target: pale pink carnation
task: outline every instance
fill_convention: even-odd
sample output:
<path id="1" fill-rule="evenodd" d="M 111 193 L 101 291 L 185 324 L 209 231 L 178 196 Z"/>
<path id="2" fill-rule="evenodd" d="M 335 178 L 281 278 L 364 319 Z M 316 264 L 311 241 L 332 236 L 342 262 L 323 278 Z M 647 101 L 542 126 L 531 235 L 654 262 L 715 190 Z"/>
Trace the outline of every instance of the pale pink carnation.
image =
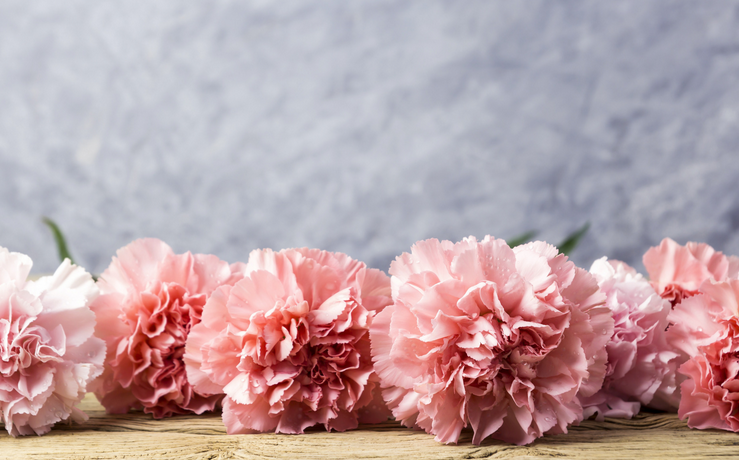
<path id="1" fill-rule="evenodd" d="M 613 332 L 613 321 L 593 276 L 583 269 L 578 268 L 554 247 L 543 242 L 533 242 L 510 249 L 505 241 L 488 236 L 479 243 L 473 236 L 456 243 L 433 239 L 417 242 L 410 253 L 401 254 L 391 265 L 393 304 L 377 315 L 371 329 L 373 359 L 384 390 L 383 395 L 395 417 L 407 426 L 416 426 L 436 435 L 436 440 L 446 443 L 457 442 L 462 429 L 470 424 L 473 429 L 475 445 L 488 437 L 518 444 L 527 444 L 546 433 L 566 433 L 568 425 L 581 421 L 584 413 L 576 395 L 590 396 L 601 388 L 606 369 L 606 346 Z"/>
<path id="2" fill-rule="evenodd" d="M 131 409 L 141 409 L 159 419 L 173 414 L 200 413 L 214 409 L 220 398 L 216 395 L 203 395 L 194 390 L 187 380 L 183 359 L 187 336 L 192 327 L 200 322 L 202 309 L 212 292 L 220 286 L 233 284 L 243 277 L 243 264 L 229 264 L 211 255 L 185 253 L 177 256 L 166 243 L 156 239 L 139 239 L 118 250 L 117 255 L 97 282 L 102 295 L 91 305 L 98 318 L 97 335 L 106 341 L 108 348 L 104 374 L 94 385 L 95 394 L 109 413 L 124 413 Z"/>
<path id="3" fill-rule="evenodd" d="M 79 422 L 87 420 L 87 415 L 75 407 L 87 393 L 87 385 L 102 372 L 105 349 L 104 342 L 94 337 L 95 316 L 88 306 L 99 293 L 90 274 L 65 260 L 52 276 L 43 277 L 34 282 L 26 280 L 33 263 L 29 257 L 0 247 L 0 408 L 2 412 L 0 419 L 12 436 L 47 433 L 55 423 L 67 420 Z"/>
<path id="4" fill-rule="evenodd" d="M 664 298 L 670 301 L 673 307 L 686 298 L 697 294 L 699 288 L 704 281 L 709 280 L 722 281 L 739 277 L 739 258 L 734 256 L 728 257 L 704 243 L 689 242 L 683 247 L 670 238 L 664 238 L 659 246 L 650 248 L 643 256 L 643 262 L 654 289 Z"/>
<path id="5" fill-rule="evenodd" d="M 676 376 L 679 355 L 668 345 L 665 335 L 671 306 L 669 301 L 660 297 L 646 279 L 625 263 L 613 260 L 609 261 L 605 257 L 594 262 L 590 270 L 597 280 L 601 290 L 606 296 L 606 306 L 611 310 L 614 320 L 614 333 L 606 348 L 608 353 L 608 363 L 603 388 L 593 396 L 580 398 L 586 418 L 596 413 L 599 421 L 606 417 L 630 418 L 638 413 L 642 404 L 661 410 L 676 411 L 680 400 Z"/>
<path id="6" fill-rule="evenodd" d="M 687 377 L 682 383 L 681 388 L 682 395 L 678 413 L 681 419 L 688 418 L 688 426 L 701 429 L 714 428 L 739 432 L 739 280 L 728 280 L 723 282 L 707 281 L 700 287 L 700 293 L 678 304 L 671 313 L 670 320 L 675 323 L 668 331 L 672 341 L 686 355 L 690 357 L 678 370 Z"/>
<path id="7" fill-rule="evenodd" d="M 268 249 L 252 251 L 247 266 L 247 276 L 232 287 L 224 287 L 215 292 L 204 308 L 202 322 L 193 329 L 188 340 L 185 358 L 189 377 L 198 392 L 214 394 L 225 393 L 223 419 L 229 434 L 273 431 L 281 433 L 301 433 L 310 426 L 321 424 L 328 430 L 341 431 L 357 427 L 358 423 L 372 423 L 388 420 L 389 412 L 374 389 L 376 377 L 373 373 L 368 330 L 375 313 L 391 303 L 389 277 L 379 270 L 371 269 L 344 254 L 310 249 L 290 249 L 277 252 Z"/>

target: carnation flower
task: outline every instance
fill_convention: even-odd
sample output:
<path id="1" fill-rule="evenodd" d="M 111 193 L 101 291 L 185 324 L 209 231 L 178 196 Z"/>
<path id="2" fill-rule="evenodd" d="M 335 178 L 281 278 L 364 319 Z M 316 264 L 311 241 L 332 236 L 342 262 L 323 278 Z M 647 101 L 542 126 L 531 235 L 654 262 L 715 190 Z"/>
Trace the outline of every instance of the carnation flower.
<path id="1" fill-rule="evenodd" d="M 681 419 L 688 418 L 688 426 L 701 429 L 715 428 L 739 432 L 739 280 L 728 280 L 723 282 L 707 281 L 700 287 L 700 293 L 684 301 L 675 307 L 669 318 L 675 323 L 668 331 L 672 340 L 689 358 L 678 370 L 687 377 L 681 384 L 681 398 L 678 414 Z"/>
<path id="2" fill-rule="evenodd" d="M 664 298 L 670 301 L 673 307 L 678 304 L 685 298 L 696 295 L 701 284 L 707 280 L 723 281 L 727 279 L 735 279 L 739 277 L 739 258 L 734 256 L 728 257 L 704 243 L 688 242 L 685 246 L 681 246 L 669 238 L 664 238 L 659 246 L 650 248 L 643 256 L 643 261 L 654 289 Z"/>
<path id="3" fill-rule="evenodd" d="M 360 423 L 372 423 L 387 420 L 389 413 L 373 388 L 376 386 L 370 354 L 368 331 L 375 313 L 391 303 L 389 278 L 379 270 L 371 269 L 344 254 L 310 249 L 290 249 L 277 252 L 268 249 L 251 252 L 247 267 L 247 276 L 232 287 L 223 287 L 216 291 L 205 306 L 201 323 L 193 328 L 187 343 L 186 361 L 189 378 L 197 391 L 213 394 L 225 393 L 223 419 L 229 434 L 271 431 L 282 433 L 301 433 L 310 426 L 321 424 L 328 430 L 341 431 L 354 428 Z"/>
<path id="4" fill-rule="evenodd" d="M 456 243 L 432 239 L 415 243 L 411 252 L 402 254 L 391 265 L 393 304 L 377 315 L 371 329 L 373 359 L 384 390 L 383 395 L 394 416 L 407 426 L 416 426 L 436 435 L 436 441 L 457 443 L 462 427 L 472 425 L 475 445 L 488 437 L 518 444 L 527 444 L 546 433 L 565 433 L 569 424 L 580 422 L 584 414 L 576 394 L 587 397 L 600 390 L 606 370 L 606 346 L 613 331 L 613 320 L 593 276 L 583 269 L 578 268 L 554 247 L 544 242 L 533 242 L 510 249 L 505 241 L 486 236 L 480 243 L 473 236 Z"/>
<path id="5" fill-rule="evenodd" d="M 175 254 L 169 246 L 157 239 L 140 239 L 117 251 L 117 255 L 98 281 L 101 294 L 91 307 L 98 317 L 97 335 L 106 341 L 108 348 L 104 373 L 94 386 L 95 394 L 109 413 L 124 413 L 131 409 L 141 409 L 159 419 L 173 414 L 200 413 L 213 409 L 219 400 L 219 396 L 199 394 L 187 381 L 183 357 L 187 336 L 192 327 L 199 323 L 203 307 L 213 291 L 223 285 L 232 285 L 243 276 L 243 264 L 230 265 L 212 255 Z"/>
<path id="6" fill-rule="evenodd" d="M 26 280 L 33 263 L 29 257 L 0 247 L 0 398 L 1 420 L 11 436 L 48 433 L 55 423 L 66 420 L 81 422 L 87 420 L 87 415 L 75 407 L 87 393 L 87 385 L 102 372 L 105 349 L 104 342 L 94 337 L 95 316 L 88 306 L 99 293 L 90 274 L 65 260 L 52 276 L 43 277 L 34 282 Z"/>
<path id="7" fill-rule="evenodd" d="M 669 301 L 660 297 L 646 279 L 625 263 L 613 260 L 608 261 L 605 257 L 594 262 L 590 271 L 596 278 L 601 290 L 607 296 L 606 305 L 611 311 L 615 322 L 613 335 L 607 346 L 608 362 L 603 388 L 593 396 L 580 398 L 586 418 L 597 413 L 598 420 L 608 417 L 630 418 L 639 413 L 641 403 L 657 409 L 672 411 L 676 410 L 680 399 L 676 377 L 679 355 L 668 345 L 665 335 L 671 308 Z"/>

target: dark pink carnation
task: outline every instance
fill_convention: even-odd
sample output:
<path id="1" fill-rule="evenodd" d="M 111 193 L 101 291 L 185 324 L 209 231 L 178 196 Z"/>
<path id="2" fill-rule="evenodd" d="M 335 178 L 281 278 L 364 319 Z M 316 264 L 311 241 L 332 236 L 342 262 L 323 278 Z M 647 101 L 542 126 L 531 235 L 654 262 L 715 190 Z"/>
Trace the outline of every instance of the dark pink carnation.
<path id="1" fill-rule="evenodd" d="M 372 423 L 387 420 L 389 413 L 373 388 L 376 384 L 370 354 L 368 331 L 375 313 L 390 303 L 390 288 L 388 276 L 342 254 L 310 249 L 290 249 L 277 252 L 266 250 L 252 251 L 247 266 L 247 276 L 233 286 L 220 288 L 205 305 L 202 322 L 193 329 L 188 340 L 185 358 L 189 377 L 196 390 L 208 394 L 224 394 L 223 419 L 229 434 L 274 431 L 282 433 L 301 433 L 310 426 L 321 424 L 327 429 L 341 431 L 354 428 L 360 423 Z"/>
<path id="2" fill-rule="evenodd" d="M 614 320 L 614 334 L 607 345 L 608 363 L 603 388 L 593 396 L 580 398 L 586 418 L 597 413 L 600 421 L 606 416 L 611 417 L 630 418 L 639 413 L 641 403 L 660 410 L 676 411 L 679 403 L 679 393 L 676 378 L 679 356 L 668 344 L 665 335 L 671 306 L 669 301 L 660 297 L 646 279 L 625 263 L 613 260 L 608 261 L 605 257 L 594 262 L 590 271 L 596 278 L 601 290 L 606 296 L 606 306 L 611 310 Z"/>
<path id="3" fill-rule="evenodd" d="M 173 414 L 200 413 L 213 409 L 219 400 L 218 396 L 199 394 L 187 380 L 183 358 L 187 336 L 193 326 L 199 323 L 203 307 L 213 291 L 222 285 L 232 285 L 243 276 L 243 264 L 230 265 L 214 256 L 188 253 L 177 255 L 162 241 L 155 239 L 140 239 L 117 251 L 117 255 L 97 283 L 102 295 L 91 305 L 98 318 L 97 335 L 106 341 L 108 348 L 104 374 L 95 384 L 94 392 L 109 413 L 124 413 L 131 409 L 142 409 L 159 419 Z"/>
<path id="4" fill-rule="evenodd" d="M 655 290 L 664 298 L 670 301 L 673 307 L 686 298 L 697 294 L 702 283 L 707 280 L 723 281 L 731 278 L 736 279 L 739 274 L 739 257 L 728 257 L 704 243 L 689 242 L 683 247 L 670 238 L 664 238 L 659 246 L 650 248 L 643 256 L 643 261 L 650 280 Z"/>
<path id="5" fill-rule="evenodd" d="M 728 280 L 723 282 L 707 281 L 700 287 L 700 293 L 684 301 L 675 307 L 669 318 L 674 324 L 668 331 L 671 341 L 690 357 L 678 370 L 687 377 L 682 383 L 681 388 L 682 394 L 678 413 L 681 419 L 688 418 L 688 426 L 701 429 L 715 428 L 739 432 L 739 280 Z"/>
<path id="6" fill-rule="evenodd" d="M 474 431 L 473 442 L 477 444 L 488 437 L 518 444 L 527 444 L 546 433 L 565 433 L 568 425 L 582 420 L 583 411 L 576 394 L 588 396 L 600 390 L 606 369 L 606 346 L 613 331 L 613 321 L 593 276 L 573 264 L 554 247 L 543 242 L 530 243 L 510 249 L 505 241 L 487 237 L 479 243 L 473 236 L 456 243 L 432 239 L 415 243 L 411 252 L 402 254 L 391 265 L 393 304 L 377 315 L 371 329 L 373 359 L 384 390 L 383 395 L 395 417 L 407 426 L 416 426 L 436 435 L 436 440 L 447 443 L 456 442 L 463 427 L 471 425 Z"/>
<path id="7" fill-rule="evenodd" d="M 90 274 L 65 260 L 53 275 L 43 277 L 34 282 L 26 280 L 32 264 L 27 255 L 9 252 L 4 248 L 0 248 L 0 421 L 11 436 L 47 433 L 55 423 L 66 420 L 81 422 L 87 419 L 87 415 L 75 407 L 86 394 L 88 384 L 102 372 L 106 346 L 103 341 L 94 337 L 95 316 L 88 306 L 99 293 Z"/>

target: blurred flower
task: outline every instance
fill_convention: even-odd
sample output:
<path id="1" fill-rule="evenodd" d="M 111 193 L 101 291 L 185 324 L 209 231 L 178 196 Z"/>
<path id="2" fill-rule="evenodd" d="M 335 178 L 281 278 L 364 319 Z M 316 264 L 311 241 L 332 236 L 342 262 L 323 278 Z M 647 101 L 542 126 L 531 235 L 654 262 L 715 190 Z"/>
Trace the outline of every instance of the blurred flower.
<path id="1" fill-rule="evenodd" d="M 606 306 L 611 310 L 614 320 L 614 333 L 606 348 L 608 353 L 608 363 L 603 388 L 595 395 L 580 398 L 586 418 L 596 413 L 599 421 L 605 416 L 631 418 L 639 412 L 641 404 L 668 411 L 676 411 L 679 401 L 676 379 L 679 355 L 668 345 L 665 336 L 670 310 L 670 302 L 660 297 L 646 279 L 625 263 L 613 260 L 608 261 L 605 257 L 594 262 L 590 270 L 597 280 L 601 290 L 606 296 Z"/>
<path id="2" fill-rule="evenodd" d="M 473 442 L 478 444 L 488 436 L 517 444 L 527 444 L 546 433 L 565 433 L 568 425 L 582 420 L 583 410 L 576 395 L 590 396 L 600 390 L 606 370 L 606 346 L 613 332 L 613 320 L 594 277 L 571 262 L 554 247 L 543 242 L 530 243 L 510 249 L 505 242 L 488 236 L 479 243 L 473 236 L 456 243 L 431 239 L 415 243 L 411 252 L 402 254 L 391 265 L 393 304 L 377 315 L 371 329 L 373 359 L 384 390 L 383 395 L 395 417 L 408 426 L 417 426 L 435 435 L 439 442 L 456 443 L 463 427 L 471 425 L 474 430 Z"/>
<path id="3" fill-rule="evenodd" d="M 684 301 L 675 307 L 670 316 L 674 324 L 668 331 L 673 343 L 681 347 L 681 351 L 690 357 L 678 370 L 688 378 L 682 382 L 681 389 L 682 394 L 678 413 L 681 419 L 688 418 L 688 426 L 701 429 L 715 428 L 739 432 L 739 280 L 729 280 L 724 282 L 707 281 L 700 288 L 700 293 Z"/>
<path id="4" fill-rule="evenodd" d="M 660 296 L 670 301 L 673 307 L 686 298 L 695 295 L 703 282 L 710 279 L 717 281 L 722 281 L 739 277 L 739 258 L 734 256 L 728 257 L 704 243 L 689 242 L 683 247 L 670 238 L 664 238 L 659 246 L 650 248 L 643 256 L 643 261 L 651 282 L 654 288 Z"/>
<path id="5" fill-rule="evenodd" d="M 26 281 L 33 261 L 27 256 L 0 248 L 0 407 L 5 428 L 12 436 L 47 433 L 55 423 L 65 420 L 84 421 L 88 417 L 74 406 L 86 395 L 88 383 L 101 373 L 105 354 L 105 343 L 94 337 L 95 316 L 88 306 L 99 293 L 90 274 L 65 260 L 52 276 L 43 277 L 36 281 Z"/>
<path id="6" fill-rule="evenodd" d="M 247 265 L 247 276 L 232 287 L 223 287 L 214 294 L 203 309 L 203 322 L 193 328 L 187 343 L 186 360 L 189 378 L 197 391 L 213 394 L 225 393 L 223 419 L 229 434 L 271 431 L 286 433 L 301 433 L 310 426 L 321 424 L 328 430 L 344 431 L 360 424 L 386 421 L 390 413 L 372 389 L 376 386 L 370 354 L 368 330 L 375 313 L 391 303 L 388 276 L 342 254 L 310 249 L 290 249 L 277 252 L 267 249 L 252 252 Z"/>
<path id="7" fill-rule="evenodd" d="M 91 305 L 98 318 L 97 335 L 106 341 L 108 348 L 104 374 L 94 385 L 95 394 L 109 413 L 124 413 L 133 408 L 142 408 L 157 419 L 175 414 L 200 413 L 213 409 L 219 400 L 219 396 L 205 396 L 195 391 L 187 381 L 183 357 L 187 335 L 193 326 L 199 323 L 203 307 L 213 291 L 223 285 L 231 285 L 243 277 L 243 264 L 230 265 L 214 256 L 188 253 L 176 255 L 168 245 L 158 239 L 141 239 L 119 249 L 111 264 L 97 281 L 102 295 Z"/>

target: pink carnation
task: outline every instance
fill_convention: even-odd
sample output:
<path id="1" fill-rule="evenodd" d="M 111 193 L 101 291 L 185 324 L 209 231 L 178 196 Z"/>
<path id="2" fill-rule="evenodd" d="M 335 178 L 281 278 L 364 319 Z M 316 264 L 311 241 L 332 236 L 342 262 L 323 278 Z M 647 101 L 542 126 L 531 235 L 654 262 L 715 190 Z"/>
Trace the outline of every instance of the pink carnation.
<path id="1" fill-rule="evenodd" d="M 232 287 L 223 287 L 214 294 L 204 308 L 202 322 L 193 329 L 188 340 L 185 358 L 189 377 L 197 391 L 213 394 L 225 393 L 223 419 L 229 434 L 274 431 L 282 433 L 301 433 L 310 426 L 321 423 L 326 429 L 341 431 L 354 428 L 359 424 L 387 420 L 389 413 L 373 390 L 375 386 L 368 330 L 375 313 L 390 303 L 390 288 L 388 276 L 343 254 L 309 249 L 288 249 L 276 253 L 269 249 L 252 251 L 247 266 L 247 276 Z"/>
<path id="2" fill-rule="evenodd" d="M 582 420 L 583 410 L 576 395 L 590 396 L 601 388 L 606 369 L 606 346 L 613 331 L 613 321 L 593 276 L 573 264 L 554 247 L 543 242 L 530 243 L 510 249 L 505 241 L 487 237 L 479 243 L 473 236 L 456 243 L 432 239 L 415 243 L 411 253 L 403 253 L 391 265 L 393 304 L 377 315 L 371 329 L 373 359 L 384 390 L 383 395 L 395 417 L 407 426 L 416 426 L 436 435 L 436 440 L 447 443 L 457 442 L 462 428 L 470 424 L 474 431 L 473 443 L 478 444 L 488 436 L 508 442 L 525 445 L 546 433 L 565 433 L 568 425 Z"/>
<path id="3" fill-rule="evenodd" d="M 94 337 L 95 316 L 88 306 L 99 293 L 90 274 L 65 260 L 52 276 L 43 277 L 36 281 L 26 281 L 32 264 L 28 256 L 0 248 L 0 407 L 5 428 L 12 436 L 47 433 L 55 423 L 66 420 L 81 422 L 87 419 L 86 415 L 75 407 L 86 394 L 88 384 L 101 373 L 105 354 L 105 343 Z"/>
<path id="4" fill-rule="evenodd" d="M 681 351 L 690 357 L 678 370 L 687 377 L 681 384 L 682 395 L 678 413 L 681 419 L 688 418 L 688 426 L 701 429 L 715 428 L 739 432 L 739 279 L 720 282 L 707 281 L 700 288 L 701 292 L 676 306 L 669 317 L 675 324 L 667 331 L 673 342 L 681 347 Z"/>
<path id="5" fill-rule="evenodd" d="M 660 297 L 646 279 L 625 263 L 613 260 L 608 261 L 605 257 L 594 262 L 590 271 L 596 278 L 601 290 L 606 296 L 606 305 L 611 311 L 615 322 L 613 335 L 606 348 L 608 353 L 608 364 L 603 387 L 598 393 L 589 397 L 581 397 L 585 418 L 597 413 L 600 421 L 606 416 L 611 417 L 631 418 L 639 412 L 641 404 L 663 410 L 675 411 L 680 399 L 676 377 L 679 355 L 669 346 L 665 337 L 665 330 L 668 325 L 668 315 L 671 311 L 670 302 Z"/>
<path id="6" fill-rule="evenodd" d="M 203 307 L 213 291 L 223 285 L 232 285 L 243 276 L 243 264 L 230 265 L 212 255 L 174 254 L 169 246 L 157 239 L 140 239 L 117 251 L 117 255 L 97 282 L 102 295 L 91 305 L 98 317 L 97 335 L 106 341 L 108 349 L 104 373 L 94 386 L 96 396 L 109 413 L 124 413 L 131 409 L 142 409 L 157 418 L 186 413 L 200 413 L 213 409 L 219 400 L 219 396 L 199 394 L 187 381 L 183 357 L 187 335 L 193 326 L 199 323 Z"/>
<path id="7" fill-rule="evenodd" d="M 644 264 L 654 289 L 664 298 L 670 301 L 673 307 L 684 299 L 697 294 L 699 288 L 704 281 L 711 279 L 718 281 L 722 281 L 739 277 L 739 258 L 733 256 L 728 258 L 705 243 L 688 242 L 685 246 L 681 246 L 669 238 L 664 238 L 659 246 L 650 248 L 643 256 Z"/>

